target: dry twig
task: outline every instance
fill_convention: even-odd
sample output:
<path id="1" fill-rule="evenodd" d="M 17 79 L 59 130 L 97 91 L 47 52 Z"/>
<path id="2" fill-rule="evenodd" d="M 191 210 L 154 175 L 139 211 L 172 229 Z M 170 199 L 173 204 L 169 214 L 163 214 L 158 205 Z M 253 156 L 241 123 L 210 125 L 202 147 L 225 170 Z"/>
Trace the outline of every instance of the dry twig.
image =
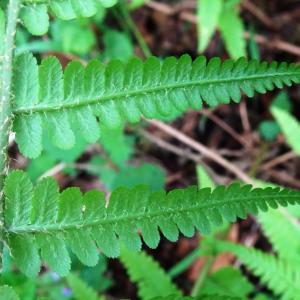
<path id="1" fill-rule="evenodd" d="M 246 173 L 224 158 L 214 151 L 208 148 L 202 144 L 196 141 L 182 133 L 176 129 L 168 125 L 156 120 L 145 120 L 149 123 L 162 130 L 175 138 L 180 141 L 189 146 L 200 153 L 204 156 L 211 159 L 231 172 L 246 183 L 253 183 L 253 181 Z"/>
<path id="2" fill-rule="evenodd" d="M 246 148 L 250 146 L 252 144 L 247 140 L 245 139 L 230 126 L 225 122 L 217 116 L 213 114 L 213 112 L 209 110 L 203 109 L 198 113 L 203 114 L 206 116 L 210 119 L 231 136 L 242 145 L 246 147 Z"/>
<path id="3" fill-rule="evenodd" d="M 280 156 L 276 157 L 273 159 L 267 162 L 260 167 L 260 171 L 266 171 L 272 168 L 273 168 L 279 164 L 281 164 L 285 162 L 298 156 L 297 154 L 292 151 L 290 151 Z"/>
<path id="4" fill-rule="evenodd" d="M 275 22 L 266 14 L 258 7 L 252 2 L 247 0 L 244 0 L 241 2 L 241 6 L 246 9 L 253 15 L 262 23 L 266 26 L 271 29 L 274 29 L 274 27 L 277 27 Z"/>

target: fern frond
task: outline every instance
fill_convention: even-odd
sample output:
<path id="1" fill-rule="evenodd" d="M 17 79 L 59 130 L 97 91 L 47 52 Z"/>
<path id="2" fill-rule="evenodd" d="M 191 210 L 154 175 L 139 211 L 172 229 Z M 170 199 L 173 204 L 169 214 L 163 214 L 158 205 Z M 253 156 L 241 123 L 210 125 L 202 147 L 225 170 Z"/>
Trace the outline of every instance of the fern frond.
<path id="1" fill-rule="evenodd" d="M 236 269 L 232 267 L 224 267 L 211 274 L 205 279 L 200 291 L 200 295 L 207 295 L 216 294 L 225 295 L 233 297 L 240 297 L 247 300 L 249 294 L 254 291 L 254 287 L 252 285 L 248 280 L 243 274 L 240 269 Z"/>
<path id="2" fill-rule="evenodd" d="M 138 288 L 138 293 L 139 297 L 143 300 L 148 300 L 157 297 L 170 296 L 168 295 L 179 296 L 183 293 L 172 283 L 171 279 L 159 265 L 152 257 L 143 252 L 138 253 L 122 249 L 120 257 L 121 261 L 125 266 L 129 276 L 132 281 L 137 284 Z"/>
<path id="3" fill-rule="evenodd" d="M 300 155 L 300 125 L 299 120 L 290 113 L 290 112 L 274 103 L 271 107 L 271 111 L 281 130 L 289 146 L 299 155 Z M 278 98 L 279 97 L 285 97 L 285 94 L 279 94 Z"/>
<path id="4" fill-rule="evenodd" d="M 74 273 L 70 273 L 67 277 L 67 281 L 72 290 L 72 295 L 75 300 L 85 300 L 83 299 L 92 300 L 106 300 L 102 297 L 98 296 L 96 291 L 89 286 L 81 279 L 75 274 Z"/>
<path id="5" fill-rule="evenodd" d="M 241 56 L 247 56 L 246 46 L 246 42 L 244 36 L 243 36 L 245 28 L 244 27 L 243 21 L 239 15 L 239 12 L 236 6 L 236 2 L 232 1 L 226 2 L 228 3 L 224 3 L 224 7 L 220 16 L 219 23 L 220 32 L 224 40 L 227 50 L 232 58 L 238 58 Z"/>
<path id="6" fill-rule="evenodd" d="M 300 192 L 278 188 L 252 189 L 250 185 L 242 186 L 235 184 L 228 187 L 220 186 L 212 191 L 208 188 L 199 190 L 195 187 L 174 190 L 168 193 L 162 191 L 152 192 L 146 186 L 138 186 L 132 189 L 124 188 L 118 188 L 112 192 L 107 208 L 103 192 L 91 191 L 82 196 L 78 188 L 69 188 L 59 194 L 57 184 L 53 178 L 47 178 L 40 181 L 34 189 L 27 174 L 21 171 L 14 171 L 7 178 L 5 182 L 5 221 L 6 241 L 17 265 L 27 276 L 35 276 L 40 270 L 40 256 L 57 273 L 64 275 L 68 273 L 70 266 L 70 259 L 67 247 L 85 264 L 91 266 L 96 265 L 98 258 L 97 246 L 108 256 L 115 257 L 119 255 L 119 242 L 123 244 L 130 250 L 140 250 L 141 244 L 140 231 L 145 243 L 152 248 L 157 247 L 160 239 L 159 229 L 166 238 L 172 241 L 176 241 L 180 232 L 189 237 L 193 236 L 194 228 L 205 233 L 209 232 L 211 227 L 222 224 L 223 220 L 235 221 L 237 217 L 245 218 L 248 213 L 255 213 L 268 210 L 268 206 L 275 208 L 280 205 L 300 203 Z"/>
<path id="7" fill-rule="evenodd" d="M 0 300 L 19 300 L 19 297 L 14 290 L 10 287 L 6 285 L 2 286 L 0 286 Z"/>
<path id="8" fill-rule="evenodd" d="M 199 52 L 205 51 L 213 35 L 218 24 L 218 21 L 222 11 L 223 5 L 223 0 L 203 0 L 201 1 L 197 1 L 197 9 L 198 39 L 199 43 L 198 44 L 198 48 Z"/>
<path id="9" fill-rule="evenodd" d="M 143 62 L 136 58 L 129 61 L 126 65 L 120 61 L 112 61 L 106 67 L 98 61 L 91 61 L 85 69 L 78 61 L 70 63 L 63 74 L 61 65 L 55 57 L 48 57 L 38 66 L 34 57 L 30 54 L 25 54 L 15 59 L 14 88 L 15 101 L 14 106 L 16 139 L 23 154 L 31 158 L 37 157 L 42 149 L 42 133 L 44 127 L 48 129 L 55 145 L 62 148 L 72 148 L 75 139 L 74 130 L 79 130 L 80 134 L 85 137 L 88 142 L 94 142 L 98 137 L 96 116 L 105 127 L 116 128 L 124 121 L 137 122 L 143 114 L 146 118 L 159 118 L 173 115 L 177 112 L 182 112 L 191 107 L 200 110 L 203 101 L 212 106 L 232 101 L 239 102 L 241 98 L 241 91 L 252 97 L 255 91 L 263 93 L 276 87 L 282 88 L 284 84 L 290 85 L 294 82 L 300 82 L 300 67 L 295 64 L 259 63 L 254 60 L 248 62 L 243 58 L 236 61 L 226 60 L 223 64 L 219 58 L 213 58 L 207 63 L 205 57 L 200 57 L 193 62 L 187 54 L 178 59 L 170 57 L 161 62 L 158 58 L 152 57 Z"/>
<path id="10" fill-rule="evenodd" d="M 28 30 L 28 31 L 34 35 L 41 35 L 45 34 L 48 30 L 49 25 L 49 21 L 48 10 L 50 9 L 53 14 L 57 17 L 64 20 L 70 20 L 75 18 L 86 17 L 90 17 L 96 14 L 98 10 L 104 7 L 110 7 L 116 4 L 118 0 L 23 0 L 23 6 L 20 13 L 21 20 L 22 20 L 24 25 Z"/>
<path id="11" fill-rule="evenodd" d="M 243 246 L 221 241 L 217 241 L 217 249 L 223 251 L 229 251 L 235 254 L 242 263 L 253 272 L 253 274 L 259 277 L 262 283 L 266 284 L 275 294 L 280 296 L 282 300 L 293 300 L 298 299 L 300 292 L 300 276 L 299 265 L 295 265 L 289 264 L 282 260 L 278 259 L 274 256 L 252 248 L 247 248 Z"/>
<path id="12" fill-rule="evenodd" d="M 258 220 L 262 227 L 263 231 L 270 241 L 274 249 L 278 254 L 280 258 L 285 259 L 289 263 L 294 264 L 300 266 L 300 225 L 294 221 L 293 217 L 286 211 L 271 210 L 268 212 L 259 214 Z"/>

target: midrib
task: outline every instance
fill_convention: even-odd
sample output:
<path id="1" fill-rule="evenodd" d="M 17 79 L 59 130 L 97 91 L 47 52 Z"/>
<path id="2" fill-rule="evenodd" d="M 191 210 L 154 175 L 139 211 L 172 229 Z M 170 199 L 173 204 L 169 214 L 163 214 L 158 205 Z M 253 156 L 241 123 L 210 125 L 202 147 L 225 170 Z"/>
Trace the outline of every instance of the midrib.
<path id="1" fill-rule="evenodd" d="M 46 105 L 37 105 L 29 107 L 25 107 L 15 108 L 13 111 L 14 115 L 23 114 L 40 113 L 47 112 L 80 108 L 80 107 L 98 104 L 108 101 L 115 100 L 119 98 L 127 98 L 132 97 L 139 96 L 151 93 L 159 92 L 171 89 L 176 89 L 187 88 L 193 86 L 200 86 L 213 84 L 232 83 L 244 81 L 255 80 L 264 80 L 267 78 L 296 76 L 300 76 L 300 71 L 295 72 L 288 72 L 278 73 L 278 72 L 266 74 L 257 75 L 257 74 L 232 78 L 211 79 L 185 82 L 175 83 L 142 88 L 133 90 L 129 90 L 105 95 L 101 96 L 96 99 L 88 99 L 84 101 L 80 102 L 63 102 L 60 104 L 54 103 L 56 104 L 52 106 Z"/>
<path id="2" fill-rule="evenodd" d="M 207 209 L 209 208 L 212 209 L 220 207 L 223 205 L 230 205 L 235 203 L 244 202 L 246 201 L 250 203 L 263 200 L 264 202 L 268 202 L 267 198 L 274 200 L 274 195 L 254 195 L 249 197 L 237 197 L 239 198 L 230 197 L 230 201 L 228 201 L 228 198 L 221 200 L 214 201 L 214 203 L 203 203 L 193 206 L 186 208 L 170 209 L 163 211 L 150 212 L 146 214 L 144 213 L 139 213 L 128 216 L 123 216 L 115 218 L 108 218 L 84 223 L 80 224 L 57 224 L 59 223 L 51 224 L 29 225 L 17 227 L 13 227 L 7 228 L 7 233 L 13 233 L 17 234 L 22 233 L 44 233 L 56 231 L 62 231 L 97 226 L 113 224 L 117 222 L 127 222 L 140 220 L 142 218 L 154 218 L 159 216 L 163 217 L 164 216 L 173 214 L 178 213 L 183 213 L 191 211 Z M 300 194 L 292 195 L 288 194 L 286 195 L 278 195 L 278 198 L 283 199 L 289 199 L 287 200 L 295 199 L 295 202 L 300 203 Z"/>

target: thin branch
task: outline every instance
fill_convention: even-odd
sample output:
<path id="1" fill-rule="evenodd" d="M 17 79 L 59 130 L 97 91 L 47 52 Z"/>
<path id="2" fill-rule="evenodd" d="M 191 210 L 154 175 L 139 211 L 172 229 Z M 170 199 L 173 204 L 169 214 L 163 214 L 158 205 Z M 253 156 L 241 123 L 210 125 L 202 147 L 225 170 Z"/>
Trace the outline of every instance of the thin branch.
<path id="1" fill-rule="evenodd" d="M 266 26 L 271 29 L 275 29 L 273 28 L 276 27 L 276 23 L 267 15 L 258 7 L 252 2 L 247 0 L 243 0 L 242 2 L 241 0 L 241 6 L 246 9 L 260 21 Z"/>
<path id="2" fill-rule="evenodd" d="M 135 37 L 145 57 L 147 57 L 151 56 L 151 51 L 148 46 L 141 33 L 135 24 L 131 17 L 130 12 L 129 12 L 125 3 L 124 0 L 121 0 L 119 4 L 121 14 L 123 15 L 124 19 L 128 26 L 131 31 Z"/>
<path id="3" fill-rule="evenodd" d="M 291 10 L 287 11 L 286 11 L 276 16 L 275 17 L 274 19 L 276 23 L 280 26 L 282 26 L 289 22 L 296 21 L 295 19 L 298 19 L 300 16 L 300 7 L 298 7 Z"/>
<path id="4" fill-rule="evenodd" d="M 50 176 L 54 177 L 55 176 L 62 171 L 67 168 L 73 168 L 82 171 L 92 172 L 96 172 L 100 170 L 96 167 L 92 165 L 84 163 L 66 163 L 62 162 L 57 164 L 50 169 L 48 170 L 39 177 L 38 180 L 40 180 L 46 177 L 50 177 Z"/>
<path id="5" fill-rule="evenodd" d="M 288 171 L 281 171 L 273 170 L 274 169 L 270 170 L 268 174 L 272 177 L 275 178 L 278 183 L 282 182 L 283 183 L 290 187 L 295 188 L 300 190 L 300 184 L 299 180 L 294 177 L 295 176 L 290 175 Z"/>
<path id="6" fill-rule="evenodd" d="M 62 162 L 49 169 L 50 170 L 48 170 L 39 177 L 38 180 L 40 180 L 46 177 L 51 177 L 49 176 L 53 177 L 59 173 L 66 168 L 67 168 L 68 165 L 66 163 Z"/>
<path id="7" fill-rule="evenodd" d="M 245 139 L 230 126 L 225 122 L 217 116 L 213 114 L 213 112 L 209 110 L 201 109 L 203 110 L 199 111 L 200 114 L 204 114 L 206 116 L 210 119 L 231 136 L 242 145 L 246 147 L 248 147 L 252 144 L 247 140 Z"/>
<path id="8" fill-rule="evenodd" d="M 278 39 L 270 39 L 265 37 L 265 36 L 258 34 L 254 34 L 254 39 L 257 43 L 265 46 L 266 47 L 274 50 L 274 49 L 296 55 L 296 56 L 300 56 L 300 47 L 282 40 Z M 247 40 L 251 38 L 251 34 L 250 32 L 246 32 L 245 31 L 244 36 Z"/>
<path id="9" fill-rule="evenodd" d="M 147 122 L 160 129 L 197 151 L 208 158 L 214 161 L 228 170 L 246 183 L 252 184 L 253 180 L 243 171 L 227 160 L 214 151 L 208 148 L 199 142 L 196 141 L 191 138 L 180 132 L 176 129 L 170 126 L 159 121 L 153 120 L 146 120 Z"/>
<path id="10" fill-rule="evenodd" d="M 272 168 L 273 168 L 279 164 L 281 164 L 289 160 L 297 157 L 298 156 L 295 152 L 291 151 L 288 152 L 280 156 L 276 157 L 273 159 L 267 162 L 261 166 L 260 171 L 266 171 Z"/>
<path id="11" fill-rule="evenodd" d="M 245 101 L 241 101 L 240 105 L 239 106 L 239 110 L 242 123 L 244 130 L 248 135 L 251 131 L 251 127 L 249 119 L 248 114 L 246 103 Z"/>
<path id="12" fill-rule="evenodd" d="M 150 133 L 143 129 L 138 129 L 138 133 L 151 142 L 159 147 L 175 154 L 186 159 L 188 159 L 198 164 L 201 163 L 202 165 L 202 160 L 200 155 L 197 155 L 185 150 L 175 146 L 176 145 L 171 144 L 160 138 Z"/>

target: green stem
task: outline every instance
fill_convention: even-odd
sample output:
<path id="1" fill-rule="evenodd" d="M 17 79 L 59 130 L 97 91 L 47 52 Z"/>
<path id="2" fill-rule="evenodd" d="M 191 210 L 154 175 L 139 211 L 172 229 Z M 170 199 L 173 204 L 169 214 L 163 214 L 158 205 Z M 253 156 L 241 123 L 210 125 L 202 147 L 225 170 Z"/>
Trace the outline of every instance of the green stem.
<path id="1" fill-rule="evenodd" d="M 3 234 L 4 218 L 3 214 L 4 206 L 4 179 L 8 171 L 7 152 L 8 142 L 11 125 L 11 103 L 10 105 L 11 96 L 12 63 L 13 52 L 14 48 L 14 39 L 16 31 L 18 13 L 19 9 L 19 0 L 10 0 L 7 7 L 7 18 L 6 32 L 3 43 L 4 43 L 3 50 L 3 55 L 0 62 L 0 248 L 0 256 L 2 256 L 3 242 Z"/>
<path id="2" fill-rule="evenodd" d="M 207 256 L 203 267 L 194 285 L 191 295 L 194 296 L 199 296 L 204 283 L 211 270 L 214 263 L 217 257 L 218 253 L 215 249 L 210 249 L 210 256 Z M 230 226 L 225 225 L 227 227 L 223 230 L 215 232 L 212 236 L 207 236 L 206 239 L 212 239 L 212 241 L 216 239 L 219 240 L 225 240 L 228 235 L 230 231 Z"/>
<path id="3" fill-rule="evenodd" d="M 216 258 L 217 257 L 212 256 L 210 257 L 208 257 L 197 280 L 195 284 L 192 292 L 192 296 L 199 296 L 199 294 L 203 285 L 204 282 L 209 273 Z"/>
<path id="4" fill-rule="evenodd" d="M 169 270 L 168 275 L 172 278 L 173 278 L 179 275 L 187 270 L 199 257 L 201 255 L 200 250 L 201 249 L 197 248 L 194 250 L 189 254 L 173 267 Z"/>
<path id="5" fill-rule="evenodd" d="M 121 0 L 119 5 L 120 9 L 121 12 L 130 30 L 131 30 L 135 37 L 140 47 L 143 52 L 145 57 L 150 57 L 152 54 L 150 49 L 144 39 L 141 33 L 133 21 L 131 17 L 126 5 L 123 0 Z"/>
<path id="6" fill-rule="evenodd" d="M 254 162 L 254 164 L 253 162 L 250 171 L 249 169 L 248 175 L 253 178 L 255 178 L 263 161 L 268 150 L 268 144 L 265 142 L 263 142 L 260 147 L 259 151 Z"/>

